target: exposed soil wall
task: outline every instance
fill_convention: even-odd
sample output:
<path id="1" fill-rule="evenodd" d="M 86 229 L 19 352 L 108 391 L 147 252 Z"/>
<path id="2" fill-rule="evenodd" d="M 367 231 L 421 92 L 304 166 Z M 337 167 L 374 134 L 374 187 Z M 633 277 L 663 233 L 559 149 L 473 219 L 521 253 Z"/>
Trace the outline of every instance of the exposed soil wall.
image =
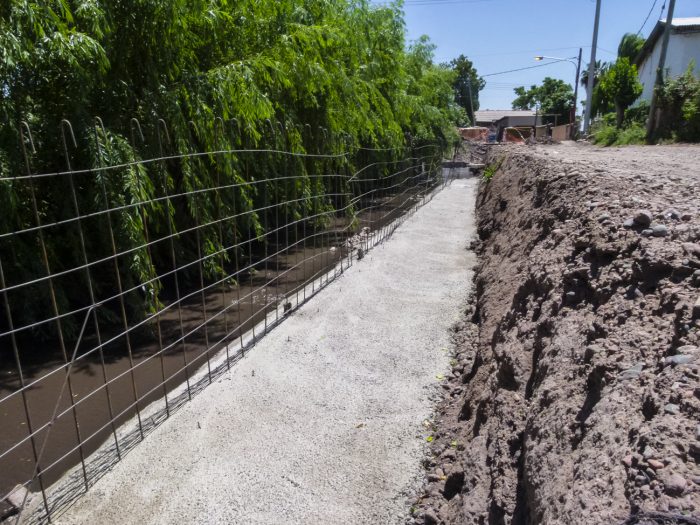
<path id="1" fill-rule="evenodd" d="M 489 182 L 482 182 L 478 202 L 478 238 L 473 245 L 479 256 L 474 301 L 455 330 L 454 372 L 445 386 L 446 395 L 437 418 L 424 496 L 414 505 L 414 518 L 417 523 L 517 524 L 700 523 L 700 245 L 700 148 L 631 148 L 624 150 L 602 150 L 591 147 L 558 146 L 554 147 L 492 149 L 485 162 L 501 166 Z"/>

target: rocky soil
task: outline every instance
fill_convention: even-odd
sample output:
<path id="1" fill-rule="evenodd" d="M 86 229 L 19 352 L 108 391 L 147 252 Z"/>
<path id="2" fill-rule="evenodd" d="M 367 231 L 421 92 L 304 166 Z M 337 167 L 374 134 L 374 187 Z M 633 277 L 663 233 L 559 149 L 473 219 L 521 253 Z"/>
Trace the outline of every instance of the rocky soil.
<path id="1" fill-rule="evenodd" d="M 445 396 L 432 427 L 431 455 L 426 461 L 425 491 L 412 508 L 411 523 L 518 524 L 700 524 L 700 148 L 691 146 L 608 149 L 579 145 L 492 147 L 484 161 L 499 168 L 490 181 L 482 181 L 477 204 L 478 236 L 473 245 L 479 257 L 475 291 L 463 321 L 455 325 L 453 372 L 444 384 Z"/>

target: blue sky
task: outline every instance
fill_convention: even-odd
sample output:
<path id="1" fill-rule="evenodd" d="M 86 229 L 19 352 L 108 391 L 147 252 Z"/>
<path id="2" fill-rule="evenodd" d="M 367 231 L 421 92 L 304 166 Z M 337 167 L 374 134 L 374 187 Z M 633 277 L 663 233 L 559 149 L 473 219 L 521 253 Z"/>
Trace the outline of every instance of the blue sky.
<path id="1" fill-rule="evenodd" d="M 480 75 L 539 64 L 532 58 L 539 54 L 559 57 L 572 57 L 578 54 L 578 48 L 583 47 L 582 68 L 589 61 L 595 10 L 595 0 L 405 0 L 405 17 L 409 39 L 415 39 L 426 33 L 437 46 L 435 57 L 437 62 L 447 61 L 463 53 L 475 63 Z M 620 39 L 625 32 L 638 32 L 655 0 L 602 0 L 601 19 L 597 59 L 614 60 Z M 575 67 L 567 61 L 550 66 L 487 78 L 487 87 L 480 93 L 481 109 L 499 109 L 510 108 L 514 97 L 513 86 L 537 84 L 546 76 L 562 79 L 574 85 Z M 700 16 L 700 0 L 677 0 L 674 17 Z M 646 38 L 660 17 L 662 5 L 669 1 L 657 0 L 652 13 L 642 32 Z M 585 96 L 585 90 L 580 90 L 580 98 Z"/>

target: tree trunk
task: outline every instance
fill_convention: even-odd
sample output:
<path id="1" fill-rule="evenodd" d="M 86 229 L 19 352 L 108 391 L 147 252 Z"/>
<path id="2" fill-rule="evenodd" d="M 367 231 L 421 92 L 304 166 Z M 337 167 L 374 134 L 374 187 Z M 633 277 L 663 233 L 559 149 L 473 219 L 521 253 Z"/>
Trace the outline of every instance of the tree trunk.
<path id="1" fill-rule="evenodd" d="M 615 104 L 616 110 L 616 124 L 618 129 L 622 127 L 624 119 L 624 116 L 625 110 L 623 106 L 617 103 Z"/>

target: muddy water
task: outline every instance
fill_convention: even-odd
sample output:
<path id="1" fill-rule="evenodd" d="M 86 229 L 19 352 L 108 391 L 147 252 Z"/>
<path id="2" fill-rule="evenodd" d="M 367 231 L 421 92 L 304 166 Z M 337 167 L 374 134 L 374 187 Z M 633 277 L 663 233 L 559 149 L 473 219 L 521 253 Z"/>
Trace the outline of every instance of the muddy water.
<path id="1" fill-rule="evenodd" d="M 155 401 L 164 407 L 172 390 L 188 381 L 195 371 L 207 366 L 209 359 L 235 341 L 287 301 L 295 306 L 304 300 L 304 285 L 330 270 L 349 253 L 344 247 L 347 237 L 347 220 L 339 217 L 332 220 L 329 230 L 291 248 L 295 240 L 284 232 L 267 240 L 268 261 L 263 261 L 264 252 L 255 253 L 253 261 L 239 260 L 240 267 L 251 264 L 255 271 L 241 273 L 237 284 L 214 285 L 202 295 L 198 293 L 167 310 L 147 326 L 127 338 L 123 335 L 97 352 L 78 358 L 71 371 L 69 384 L 65 384 L 66 370 L 65 362 L 57 357 L 53 362 L 23 366 L 25 384 L 33 383 L 25 392 L 24 400 L 19 391 L 19 379 L 13 363 L 3 363 L 0 374 L 0 500 L 17 484 L 32 478 L 35 468 L 34 449 L 41 450 L 47 429 L 37 432 L 33 442 L 28 437 L 30 427 L 35 430 L 46 424 L 54 412 L 59 394 L 63 390 L 58 409 L 60 416 L 52 426 L 41 461 L 41 481 L 45 487 L 57 480 L 63 473 L 93 452 L 106 440 L 113 439 L 116 428 Z M 389 224 L 417 202 L 420 187 L 393 197 L 364 203 L 367 210 L 358 215 L 360 226 L 370 226 L 378 235 Z M 88 323 L 88 332 L 78 352 L 79 356 L 97 345 L 96 335 Z M 43 354 L 59 356 L 57 349 L 42 349 Z M 29 408 L 30 420 L 25 417 L 24 402 Z M 110 333 L 101 333 L 103 342 L 109 338 Z M 31 490 L 40 490 L 38 483 Z"/>

